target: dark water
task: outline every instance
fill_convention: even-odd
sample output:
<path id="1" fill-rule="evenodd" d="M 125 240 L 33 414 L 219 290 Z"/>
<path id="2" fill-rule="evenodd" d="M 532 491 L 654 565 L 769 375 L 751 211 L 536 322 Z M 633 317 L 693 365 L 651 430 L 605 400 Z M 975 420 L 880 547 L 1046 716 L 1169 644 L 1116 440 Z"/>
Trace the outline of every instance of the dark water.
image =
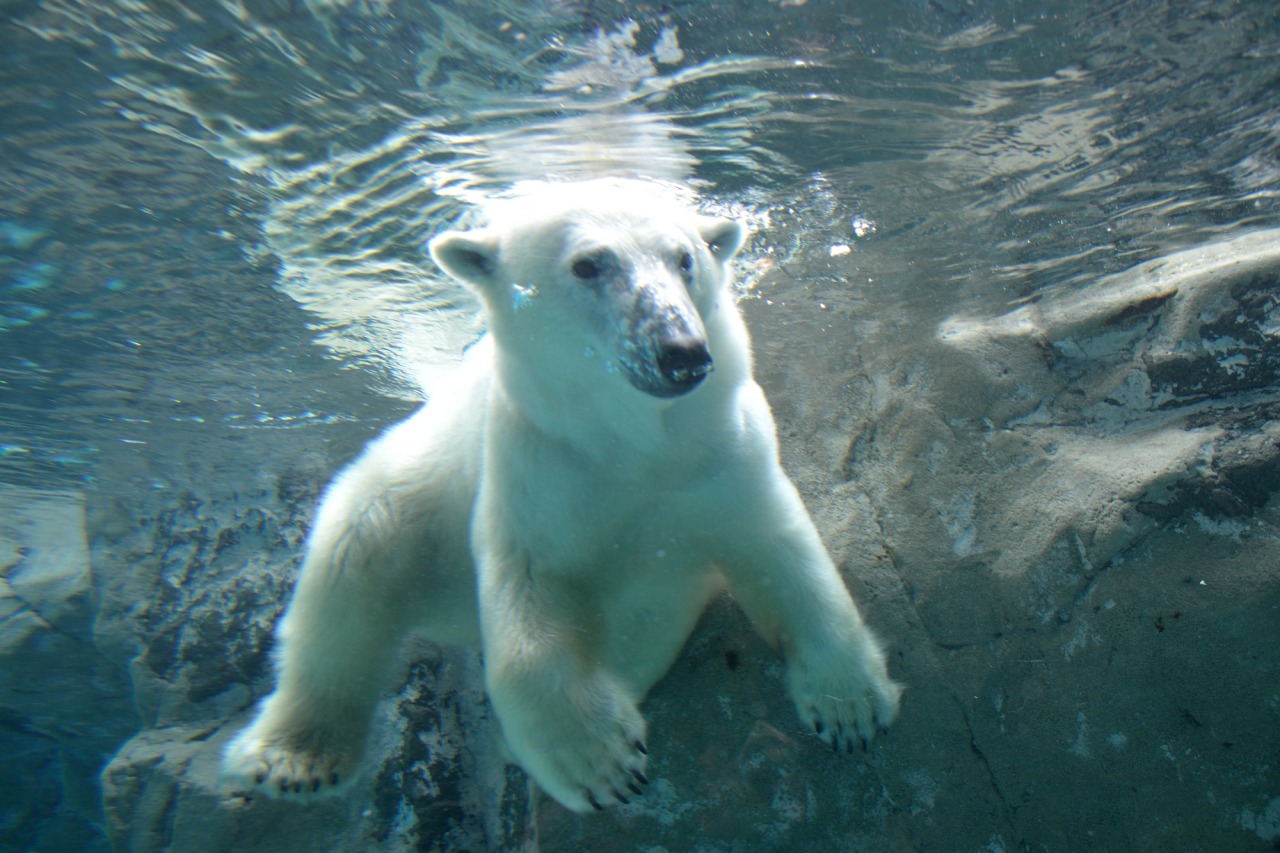
<path id="1" fill-rule="evenodd" d="M 318 480 L 374 431 L 408 411 L 435 366 L 447 364 L 480 329 L 473 304 L 433 271 L 421 248 L 431 233 L 466 218 L 469 205 L 525 179 L 627 172 L 694 187 L 703 206 L 743 217 L 756 229 L 737 269 L 743 297 L 769 313 L 803 300 L 838 315 L 844 306 L 875 304 L 882 319 L 996 315 L 1186 247 L 1280 224 L 1280 7 L 1269 0 L 1249 2 L 753 2 L 660 4 L 603 2 L 198 2 L 45 0 L 2 4 L 0 31 L 0 480 L 11 486 L 72 490 L 135 505 L 157 496 L 254 487 L 283 449 L 326 448 L 307 475 Z M 856 327 L 818 325 L 795 333 L 820 338 L 805 357 L 855 346 Z M 790 276 L 852 254 L 857 275 Z"/>

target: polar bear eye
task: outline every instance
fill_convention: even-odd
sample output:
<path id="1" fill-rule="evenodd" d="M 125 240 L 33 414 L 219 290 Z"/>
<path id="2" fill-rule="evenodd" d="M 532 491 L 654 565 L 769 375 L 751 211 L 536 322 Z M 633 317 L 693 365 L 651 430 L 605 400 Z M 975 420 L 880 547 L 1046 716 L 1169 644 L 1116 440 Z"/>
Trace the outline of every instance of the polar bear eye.
<path id="1" fill-rule="evenodd" d="M 584 280 L 593 280 L 599 278 L 604 271 L 604 264 L 601 258 L 588 256 L 580 258 L 574 261 L 571 266 L 571 272 L 577 278 Z"/>
<path id="2" fill-rule="evenodd" d="M 678 267 L 680 271 L 687 273 L 693 269 L 694 264 L 694 260 L 691 254 L 685 251 L 680 257 L 678 261 Z"/>
<path id="3" fill-rule="evenodd" d="M 595 252 L 589 255 L 583 255 L 575 260 L 568 269 L 573 274 L 573 278 L 578 278 L 587 282 L 593 282 L 613 269 L 617 262 L 609 252 Z"/>

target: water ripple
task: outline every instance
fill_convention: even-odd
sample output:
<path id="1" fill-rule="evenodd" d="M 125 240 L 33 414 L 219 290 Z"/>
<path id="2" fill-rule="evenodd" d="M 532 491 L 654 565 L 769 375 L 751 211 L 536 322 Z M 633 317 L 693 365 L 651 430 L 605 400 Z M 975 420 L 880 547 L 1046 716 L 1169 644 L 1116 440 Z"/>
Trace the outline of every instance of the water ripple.
<path id="1" fill-rule="evenodd" d="M 760 227 L 740 259 L 745 291 L 779 306 L 820 286 L 824 307 L 904 315 L 996 314 L 1217 235 L 1275 223 L 1280 207 L 1280 93 L 1275 70 L 1280 18 L 1266 3 L 1033 2 L 915 3 L 863 8 L 834 0 L 736 6 L 681 2 L 640 22 L 613 5 L 584 2 L 391 3 L 318 0 L 270 6 L 173 0 L 43 0 L 13 15 L 0 99 L 9 193 L 0 203 L 1 368 L 16 371 L 6 393 L 65 407 L 92 385 L 75 354 L 92 350 L 95 370 L 121 373 L 145 363 L 156 380 L 130 389 L 132 405 L 157 400 L 153 424 L 167 422 L 160 386 L 189 381 L 227 408 L 198 412 L 202 424 L 224 423 L 250 379 L 234 366 L 247 350 L 256 369 L 271 371 L 270 347 L 293 353 L 291 305 L 305 309 L 306 336 L 387 395 L 418 397 L 422 367 L 453 358 L 480 330 L 472 298 L 435 274 L 422 249 L 432 233 L 467 221 L 476 205 L 522 180 L 624 173 L 683 183 L 706 208 L 742 216 Z M 285 384 L 280 411 L 345 417 L 353 406 L 334 398 L 332 412 L 304 397 L 317 389 Z M 237 391 L 218 391 L 197 372 L 208 364 Z"/>

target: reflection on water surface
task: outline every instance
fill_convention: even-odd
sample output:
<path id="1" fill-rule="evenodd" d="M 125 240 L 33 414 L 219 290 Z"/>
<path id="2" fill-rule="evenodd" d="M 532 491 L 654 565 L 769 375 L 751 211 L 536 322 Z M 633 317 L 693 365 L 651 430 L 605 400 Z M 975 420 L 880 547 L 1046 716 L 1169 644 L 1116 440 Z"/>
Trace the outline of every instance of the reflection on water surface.
<path id="1" fill-rule="evenodd" d="M 375 2 L 222 3 L 46 0 L 6 4 L 0 65 L 0 477 L 6 490 L 11 588 L 53 541 L 23 519 L 88 538 L 94 570 L 57 576 L 97 603 L 60 629 L 54 658 L 6 657 L 12 684 L 58 677 L 63 707 L 8 697 L 10 754 L 28 756 L 5 823 L 22 849 L 103 845 L 95 772 L 133 734 L 231 717 L 265 670 L 264 640 L 320 485 L 376 431 L 409 411 L 433 376 L 480 333 L 474 304 L 426 262 L 424 241 L 518 181 L 626 172 L 682 185 L 705 208 L 741 217 L 756 229 L 737 271 L 765 382 L 784 426 L 784 454 L 828 532 L 850 552 L 880 554 L 865 579 L 918 697 L 916 730 L 967 729 L 946 773 L 914 754 L 887 758 L 855 809 L 884 836 L 950 802 L 1012 849 L 1018 812 L 1055 795 L 1026 763 L 997 773 L 1000 742 L 1026 756 L 1055 737 L 1118 762 L 1113 778 L 1179 803 L 1158 772 L 1177 765 L 1193 840 L 1280 838 L 1266 736 L 1217 735 L 1247 718 L 1256 678 L 1229 682 L 1239 714 L 1148 688 L 1089 694 L 1138 658 L 1187 669 L 1202 696 L 1223 689 L 1195 646 L 1145 646 L 1157 614 L 1166 641 L 1192 621 L 1193 593 L 1232 585 L 1239 613 L 1193 624 L 1227 644 L 1225 657 L 1266 664 L 1267 624 L 1247 608 L 1275 599 L 1249 535 L 1268 536 L 1279 319 L 1272 256 L 1280 186 L 1280 15 L 1270 2 L 797 3 Z M 808 815 L 803 792 L 759 774 L 790 761 L 791 741 L 758 723 L 735 760 L 693 734 L 685 747 L 717 772 L 733 766 L 742 805 L 760 791 L 773 814 Z M 414 676 L 444 696 L 413 720 L 424 731 L 470 696 L 464 662 L 427 655 Z M 759 668 L 723 619 L 690 647 L 690 673 L 729 653 Z M 1219 587 L 1180 568 L 1176 589 L 1146 567 L 1194 556 L 1222 572 Z M 722 803 L 697 813 L 710 848 L 732 835 L 738 812 Z M 947 791 L 977 753 L 1000 797 Z M 1127 847 L 1157 849 L 1171 837 L 1117 812 Z M 960 723 L 928 702 L 943 673 L 956 673 Z M 680 828 L 692 794 L 658 786 L 657 802 Z M 1135 772 L 1143 736 L 1121 716 L 1150 715 L 1152 765 Z M 792 824 L 780 817 L 753 836 L 785 844 Z M 808 829 L 840 827 L 825 799 Z M 1027 587 L 982 586 L 993 566 Z M 1083 790 L 1081 764 L 1064 764 L 1065 789 Z M 984 591 L 970 598 L 945 583 L 963 577 Z M 1227 540 L 1245 556 L 1217 561 Z M 1096 723 L 1105 698 L 1117 716 Z"/>

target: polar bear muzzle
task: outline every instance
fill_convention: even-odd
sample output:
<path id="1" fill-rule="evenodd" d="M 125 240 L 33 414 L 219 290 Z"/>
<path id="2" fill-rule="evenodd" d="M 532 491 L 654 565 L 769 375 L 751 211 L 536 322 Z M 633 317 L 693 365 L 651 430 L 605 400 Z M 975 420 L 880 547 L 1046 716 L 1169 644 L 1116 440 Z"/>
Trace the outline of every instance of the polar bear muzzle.
<path id="1" fill-rule="evenodd" d="M 618 331 L 622 334 L 618 351 L 618 362 L 633 387 L 654 397 L 666 399 L 682 396 L 694 390 L 713 369 L 713 361 L 708 346 L 706 332 L 696 309 L 678 281 L 658 283 L 660 279 L 635 288 L 633 303 Z"/>
<path id="2" fill-rule="evenodd" d="M 655 356 L 656 372 L 628 370 L 630 383 L 638 389 L 658 398 L 671 398 L 683 395 L 695 389 L 713 369 L 713 362 L 704 339 L 699 338 L 680 337 L 658 343 Z"/>
<path id="3" fill-rule="evenodd" d="M 682 396 L 692 391 L 712 372 L 714 365 L 704 337 L 689 334 L 656 337 L 640 347 L 631 342 L 619 358 L 619 363 L 632 386 L 654 397 L 666 399 Z"/>

